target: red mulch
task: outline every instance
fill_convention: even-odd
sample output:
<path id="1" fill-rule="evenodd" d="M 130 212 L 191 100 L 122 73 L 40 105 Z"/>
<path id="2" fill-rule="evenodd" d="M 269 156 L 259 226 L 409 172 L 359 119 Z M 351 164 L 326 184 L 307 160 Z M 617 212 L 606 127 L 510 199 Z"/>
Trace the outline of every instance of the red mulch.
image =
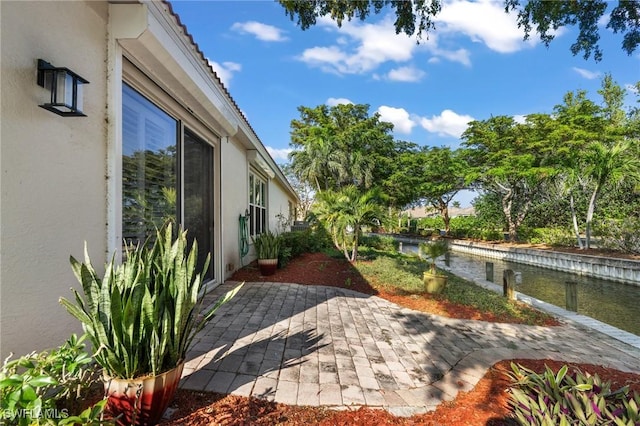
<path id="1" fill-rule="evenodd" d="M 167 426 L 190 425 L 196 426 L 213 425 L 349 425 L 368 426 L 391 425 L 444 425 L 448 426 L 501 425 L 515 424 L 508 419 L 507 391 L 509 380 L 505 374 L 510 368 L 510 360 L 506 360 L 495 364 L 470 392 L 460 392 L 455 400 L 441 404 L 434 412 L 407 418 L 393 416 L 387 412 L 364 407 L 345 411 L 334 411 L 320 407 L 303 407 L 284 405 L 257 399 L 211 393 L 178 390 L 173 406 L 177 409 L 171 420 L 161 424 Z M 505 318 L 495 318 L 467 307 L 458 306 L 429 296 L 419 297 L 378 292 L 344 259 L 336 259 L 317 253 L 304 255 L 294 260 L 285 268 L 268 277 L 260 276 L 256 265 L 249 265 L 233 275 L 232 280 L 247 281 L 287 282 L 311 285 L 326 285 L 342 287 L 368 294 L 375 295 L 414 309 L 462 319 L 503 320 Z M 568 364 L 612 382 L 612 390 L 627 385 L 640 393 L 640 375 L 628 373 L 593 365 L 568 363 Z M 537 372 L 543 372 L 545 364 L 557 371 L 565 363 L 547 360 L 516 360 L 514 361 Z"/>

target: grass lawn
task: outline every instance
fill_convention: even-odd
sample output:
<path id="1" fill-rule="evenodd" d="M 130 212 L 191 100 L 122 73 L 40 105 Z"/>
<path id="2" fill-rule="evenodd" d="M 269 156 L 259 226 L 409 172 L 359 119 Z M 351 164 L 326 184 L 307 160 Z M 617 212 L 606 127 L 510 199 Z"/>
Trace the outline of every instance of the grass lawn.
<path id="1" fill-rule="evenodd" d="M 425 293 L 422 273 L 428 269 L 428 263 L 415 255 L 384 251 L 363 247 L 360 251 L 361 260 L 356 261 L 353 265 L 374 290 L 382 293 L 400 296 L 417 301 L 421 298 L 424 299 L 483 312 L 502 322 L 510 322 L 533 325 L 552 325 L 555 321 L 552 316 L 520 302 L 510 301 L 501 295 L 478 286 L 466 280 L 445 271 L 439 270 L 441 274 L 448 276 L 448 283 L 443 293 L 439 295 Z M 457 316 L 451 312 L 449 316 Z M 338 253 L 331 253 L 333 257 Z"/>

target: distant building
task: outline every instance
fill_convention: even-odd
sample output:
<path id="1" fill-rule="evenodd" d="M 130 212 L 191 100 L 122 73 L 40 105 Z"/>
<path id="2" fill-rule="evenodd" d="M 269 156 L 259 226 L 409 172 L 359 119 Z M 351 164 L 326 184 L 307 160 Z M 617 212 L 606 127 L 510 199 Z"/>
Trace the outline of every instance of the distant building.
<path id="1" fill-rule="evenodd" d="M 408 214 L 412 218 L 435 217 L 439 217 L 440 215 L 439 211 L 431 206 L 420 206 L 401 212 L 404 214 Z M 470 207 L 460 208 L 453 207 L 449 206 L 449 214 L 450 218 L 469 216 L 475 216 L 475 208 L 471 206 Z"/>

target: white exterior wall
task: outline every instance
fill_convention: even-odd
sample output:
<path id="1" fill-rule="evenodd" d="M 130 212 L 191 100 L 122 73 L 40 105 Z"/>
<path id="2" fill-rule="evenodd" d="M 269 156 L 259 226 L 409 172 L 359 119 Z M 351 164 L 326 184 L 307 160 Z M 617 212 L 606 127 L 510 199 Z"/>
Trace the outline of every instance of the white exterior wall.
<path id="1" fill-rule="evenodd" d="M 82 332 L 78 322 L 67 313 L 58 302 L 60 296 L 73 297 L 69 289 L 77 284 L 69 264 L 69 254 L 82 258 L 83 241 L 87 241 L 92 258 L 98 268 L 104 263 L 107 248 L 106 233 L 106 130 L 105 126 L 106 48 L 106 4 L 87 2 L 2 2 L 0 6 L 1 28 L 1 101 L 0 190 L 0 352 L 3 359 L 11 352 L 20 355 L 32 351 L 59 345 L 74 331 Z M 48 92 L 36 83 L 37 61 L 40 57 L 56 66 L 69 68 L 88 80 L 90 84 L 84 86 L 84 111 L 88 117 L 62 117 L 37 106 L 48 101 Z"/>
<path id="2" fill-rule="evenodd" d="M 269 229 L 275 232 L 289 231 L 289 228 L 283 229 L 284 224 L 280 222 L 279 216 L 281 215 L 285 220 L 289 218 L 289 201 L 292 201 L 295 206 L 295 204 L 275 179 L 269 179 L 269 197 L 268 201 L 269 213 Z"/>
<path id="3" fill-rule="evenodd" d="M 248 207 L 248 175 L 250 160 L 249 152 L 261 152 L 258 169 L 275 171 L 275 179 L 269 179 L 269 224 L 274 229 L 277 213 L 288 212 L 288 199 L 296 203 L 296 197 L 262 144 L 218 82 L 165 3 L 146 1 L 142 4 L 109 4 L 105 1 L 88 0 L 59 2 L 0 2 L 1 34 L 1 99 L 0 192 L 0 354 L 3 358 L 11 352 L 19 355 L 60 345 L 73 332 L 81 333 L 81 326 L 58 303 L 59 296 L 72 297 L 69 287 L 79 287 L 69 265 L 69 254 L 82 259 L 85 239 L 95 268 L 100 272 L 111 251 L 121 248 L 121 95 L 125 56 L 134 61 L 142 74 L 158 85 L 158 99 L 167 96 L 174 111 L 190 111 L 185 123 L 215 145 L 214 186 L 215 231 L 214 258 L 217 284 L 241 266 L 238 239 L 238 218 Z M 88 117 L 62 117 L 37 106 L 47 101 L 47 92 L 36 84 L 37 58 L 74 71 L 91 82 L 84 86 L 84 111 Z M 244 264 L 254 259 L 247 255 Z"/>
<path id="4" fill-rule="evenodd" d="M 225 277 L 229 276 L 244 264 L 249 263 L 249 257 L 240 258 L 239 237 L 239 216 L 244 215 L 248 205 L 248 175 L 249 167 L 246 155 L 246 149 L 234 139 L 230 138 L 221 142 L 222 158 L 222 218 L 224 225 L 222 230 L 223 236 L 223 252 L 225 272 Z"/>

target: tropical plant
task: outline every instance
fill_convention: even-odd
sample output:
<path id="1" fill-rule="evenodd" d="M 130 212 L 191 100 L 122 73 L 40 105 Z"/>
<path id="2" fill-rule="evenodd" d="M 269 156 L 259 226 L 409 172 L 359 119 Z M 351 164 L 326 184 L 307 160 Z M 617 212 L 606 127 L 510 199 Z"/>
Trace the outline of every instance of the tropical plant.
<path id="1" fill-rule="evenodd" d="M 394 156 L 394 143 L 391 134 L 393 124 L 380 121 L 380 116 L 377 112 L 369 116 L 368 105 L 341 104 L 332 107 L 322 105 L 312 108 L 299 106 L 300 118 L 291 121 L 291 145 L 293 149 L 290 155 L 292 170 L 297 177 L 319 191 L 326 190 L 338 190 L 343 187 L 353 185 L 364 191 L 388 176 L 393 161 L 390 157 Z"/>
<path id="2" fill-rule="evenodd" d="M 586 248 L 590 248 L 593 217 L 597 201 L 606 183 L 610 183 L 615 185 L 619 184 L 625 180 L 631 181 L 635 183 L 640 182 L 640 161 L 636 156 L 632 154 L 630 141 L 626 140 L 622 140 L 609 147 L 600 142 L 594 142 L 588 146 L 585 156 L 586 168 L 586 173 L 594 183 L 591 196 L 589 200 L 586 219 Z"/>
<path id="3" fill-rule="evenodd" d="M 150 374 L 156 375 L 172 369 L 184 360 L 193 338 L 213 316 L 217 309 L 232 298 L 240 290 L 241 284 L 218 299 L 215 304 L 202 313 L 204 298 L 202 276 L 208 267 L 208 256 L 203 271 L 196 272 L 197 244 L 195 239 L 189 251 L 185 231 L 178 229 L 174 240 L 172 222 L 167 222 L 161 229 L 157 229 L 155 240 L 147 239 L 143 244 L 128 245 L 121 265 L 115 265 L 115 254 L 105 267 L 104 277 L 100 278 L 92 265 L 85 242 L 85 260 L 83 264 L 71 256 L 70 261 L 75 275 L 82 286 L 85 299 L 74 289 L 75 303 L 63 298 L 59 300 L 68 312 L 80 321 L 96 351 L 94 356 L 98 364 L 104 368 L 105 373 L 114 378 L 128 379 Z"/>
<path id="4" fill-rule="evenodd" d="M 429 272 L 432 274 L 436 274 L 436 263 L 437 258 L 446 254 L 448 250 L 448 246 L 445 240 L 433 240 L 432 241 L 420 243 L 419 245 L 420 253 L 426 255 L 430 260 L 430 265 Z"/>
<path id="5" fill-rule="evenodd" d="M 315 207 L 314 213 L 331 236 L 335 246 L 338 250 L 342 251 L 346 259 L 352 262 L 357 259 L 359 240 L 362 227 L 368 223 L 374 223 L 374 220 L 383 221 L 384 212 L 377 201 L 378 192 L 374 190 L 370 190 L 363 194 L 356 186 L 350 185 L 338 191 L 322 191 L 317 195 L 318 203 Z"/>
<path id="6" fill-rule="evenodd" d="M 281 240 L 280 236 L 270 231 L 266 231 L 252 238 L 258 259 L 277 259 L 279 255 L 281 243 Z"/>
<path id="7" fill-rule="evenodd" d="M 14 360 L 6 359 L 0 373 L 0 412 L 4 424 L 11 425 L 56 424 L 75 424 L 74 421 L 83 424 L 92 424 L 97 423 L 104 404 L 102 401 L 78 415 L 72 415 L 68 407 L 98 380 L 97 372 L 90 356 L 85 350 L 84 342 L 86 335 L 79 338 L 74 334 L 62 345 L 54 349 L 38 353 L 33 352 Z"/>
<path id="8" fill-rule="evenodd" d="M 596 375 L 583 374 L 580 370 L 570 374 L 566 365 L 559 369 L 557 373 L 545 365 L 545 372 L 540 374 L 521 366 L 511 363 L 512 371 L 509 375 L 513 383 L 511 387 L 509 403 L 513 410 L 513 417 L 522 425 L 539 425 L 543 426 L 566 425 L 636 425 L 640 420 L 640 394 L 630 395 L 628 386 L 612 391 L 610 382 L 604 382 Z"/>

